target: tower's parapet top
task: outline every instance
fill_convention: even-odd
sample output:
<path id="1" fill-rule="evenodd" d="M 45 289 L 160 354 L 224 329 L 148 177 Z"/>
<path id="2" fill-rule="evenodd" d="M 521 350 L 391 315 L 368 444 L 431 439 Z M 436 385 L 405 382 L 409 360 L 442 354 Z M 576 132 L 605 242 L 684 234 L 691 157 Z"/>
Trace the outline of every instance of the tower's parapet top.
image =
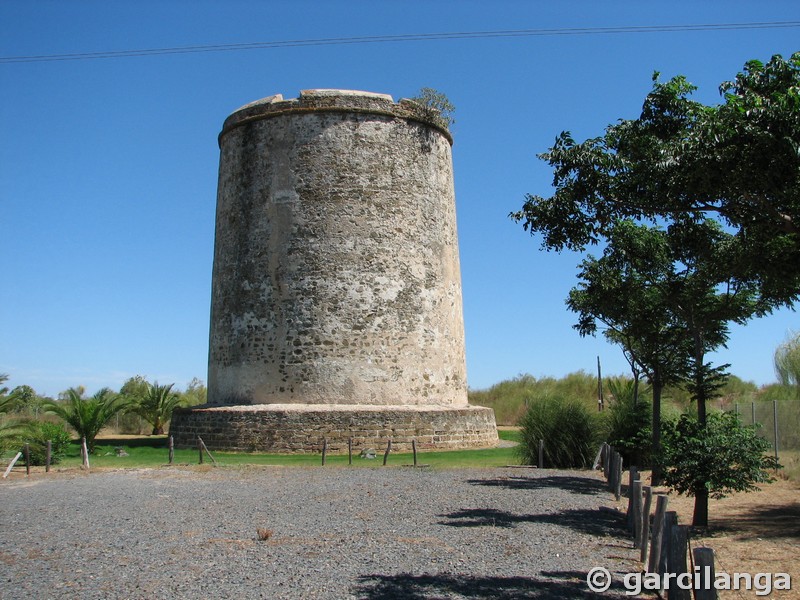
<path id="1" fill-rule="evenodd" d="M 235 111 L 225 120 L 220 137 L 236 127 L 253 121 L 265 119 L 289 113 L 320 112 L 337 112 L 368 113 L 420 121 L 441 131 L 452 144 L 451 134 L 438 118 L 438 112 L 411 99 L 402 99 L 395 103 L 391 95 L 357 90 L 327 89 L 308 89 L 301 91 L 298 98 L 284 99 L 283 94 L 275 94 L 244 105 Z"/>

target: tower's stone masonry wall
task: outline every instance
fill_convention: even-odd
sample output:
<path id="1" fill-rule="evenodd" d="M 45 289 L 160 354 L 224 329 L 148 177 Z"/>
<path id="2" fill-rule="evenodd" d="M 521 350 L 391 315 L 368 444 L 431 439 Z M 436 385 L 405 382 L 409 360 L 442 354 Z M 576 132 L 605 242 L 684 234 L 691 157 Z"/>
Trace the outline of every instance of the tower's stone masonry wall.
<path id="1" fill-rule="evenodd" d="M 461 292 L 450 137 L 413 102 L 394 103 L 387 95 L 314 89 L 291 101 L 274 96 L 241 108 L 227 119 L 220 137 L 221 154 L 217 209 L 209 363 L 209 402 L 216 405 L 267 404 L 425 405 L 467 407 L 467 390 Z"/>
<path id="2" fill-rule="evenodd" d="M 198 435 L 210 449 L 288 453 L 320 452 L 325 438 L 330 453 L 347 453 L 349 437 L 353 439 L 354 454 L 367 447 L 382 451 L 391 438 L 393 451 L 410 451 L 412 440 L 416 439 L 418 449 L 445 449 L 494 447 L 498 441 L 493 410 L 481 407 L 423 410 L 406 407 L 307 407 L 300 409 L 296 406 L 266 405 L 247 407 L 222 407 L 179 409 L 173 414 L 170 431 L 178 448 L 196 447 Z"/>
<path id="3" fill-rule="evenodd" d="M 315 452 L 326 438 L 331 452 L 345 451 L 351 437 L 356 448 L 381 447 L 390 439 L 397 450 L 408 450 L 415 439 L 419 448 L 445 449 L 491 447 L 498 443 L 493 410 L 468 405 L 461 290 L 450 135 L 436 113 L 416 103 L 380 94 L 339 90 L 308 90 L 292 101 L 275 95 L 244 106 L 227 118 L 219 138 L 220 156 L 212 293 L 207 406 L 175 410 L 169 430 L 179 448 L 195 446 L 198 435 L 212 449 L 278 452 Z"/>

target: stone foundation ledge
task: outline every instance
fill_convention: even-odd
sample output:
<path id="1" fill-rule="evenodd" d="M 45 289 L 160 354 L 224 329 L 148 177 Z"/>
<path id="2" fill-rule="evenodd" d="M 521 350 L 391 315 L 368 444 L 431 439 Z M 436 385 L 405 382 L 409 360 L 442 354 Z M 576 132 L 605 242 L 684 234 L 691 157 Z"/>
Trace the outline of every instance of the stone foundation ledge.
<path id="1" fill-rule="evenodd" d="M 312 453 L 321 451 L 323 440 L 327 440 L 329 454 L 347 453 L 351 437 L 354 455 L 367 448 L 383 451 L 391 438 L 393 451 L 410 452 L 412 440 L 416 440 L 417 450 L 448 450 L 495 447 L 499 443 L 493 409 L 477 406 L 457 408 L 422 406 L 409 406 L 273 404 L 274 405 L 209 406 L 175 409 L 169 431 L 177 448 L 196 448 L 198 435 L 210 450 L 281 453 Z"/>

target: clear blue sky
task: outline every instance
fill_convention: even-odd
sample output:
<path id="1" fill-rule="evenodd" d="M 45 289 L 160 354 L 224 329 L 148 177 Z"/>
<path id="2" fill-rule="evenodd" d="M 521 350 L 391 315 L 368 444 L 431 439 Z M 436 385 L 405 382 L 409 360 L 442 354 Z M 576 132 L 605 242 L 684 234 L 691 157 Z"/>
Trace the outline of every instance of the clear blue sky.
<path id="1" fill-rule="evenodd" d="M 800 28 L 538 36 L 311 46 L 86 60 L 0 64 L 0 216 L 0 372 L 9 374 L 11 387 L 25 383 L 50 396 L 73 385 L 118 387 L 135 373 L 183 388 L 192 377 L 206 378 L 211 275 L 218 158 L 217 136 L 225 116 L 243 104 L 278 92 L 289 98 L 308 88 L 347 88 L 389 93 L 399 100 L 428 85 L 445 92 L 456 106 L 454 161 L 470 388 L 482 388 L 520 373 L 559 376 L 581 369 L 593 372 L 598 354 L 607 374 L 628 372 L 620 351 L 601 340 L 579 338 L 563 301 L 575 281 L 577 256 L 541 253 L 539 243 L 506 217 L 521 206 L 525 193 L 549 194 L 552 173 L 535 155 L 547 149 L 561 130 L 571 130 L 578 140 L 597 135 L 618 118 L 636 118 L 655 69 L 667 77 L 682 73 L 701 88 L 695 98 L 717 103 L 719 82 L 733 78 L 747 60 L 800 51 Z M 39 2 L 6 0 L 0 4 L 0 55 L 7 57 L 343 37 L 479 31 L 748 23 L 800 20 L 800 4 L 794 1 L 552 2 L 383 2 L 107 1 Z M 728 348 L 718 355 L 740 377 L 762 384 L 773 382 L 772 353 L 791 329 L 800 329 L 800 318 L 788 310 L 735 329 Z"/>

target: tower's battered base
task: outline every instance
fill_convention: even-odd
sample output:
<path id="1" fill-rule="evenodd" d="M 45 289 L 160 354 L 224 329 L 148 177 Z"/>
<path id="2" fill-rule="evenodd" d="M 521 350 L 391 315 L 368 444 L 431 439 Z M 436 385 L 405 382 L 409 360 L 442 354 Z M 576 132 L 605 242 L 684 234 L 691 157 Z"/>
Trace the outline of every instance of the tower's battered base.
<path id="1" fill-rule="evenodd" d="M 285 453 L 303 453 L 320 452 L 325 439 L 329 453 L 347 453 L 350 437 L 354 454 L 370 447 L 380 452 L 392 439 L 392 451 L 411 451 L 412 440 L 416 439 L 417 448 L 441 450 L 494 447 L 499 443 L 493 409 L 476 406 L 452 408 L 424 406 L 386 406 L 268 404 L 235 406 L 209 406 L 175 409 L 169 430 L 177 448 L 196 447 L 198 435 L 210 450 Z"/>

